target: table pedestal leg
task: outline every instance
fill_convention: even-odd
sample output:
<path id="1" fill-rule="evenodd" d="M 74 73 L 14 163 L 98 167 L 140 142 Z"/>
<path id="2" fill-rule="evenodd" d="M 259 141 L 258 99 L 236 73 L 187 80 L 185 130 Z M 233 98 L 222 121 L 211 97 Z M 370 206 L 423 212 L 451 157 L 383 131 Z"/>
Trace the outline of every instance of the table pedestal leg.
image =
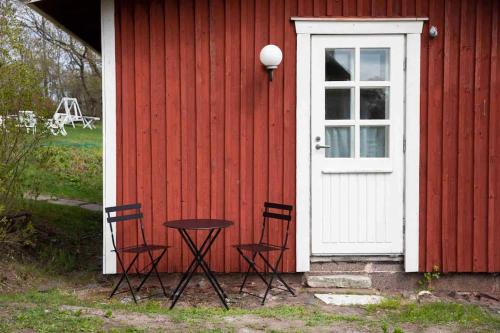
<path id="1" fill-rule="evenodd" d="M 201 247 L 198 249 L 186 230 L 184 229 L 179 229 L 181 236 L 188 246 L 194 257 L 187 271 L 183 275 L 180 281 L 172 295 L 172 303 L 169 309 L 172 309 L 184 291 L 197 268 L 201 267 L 209 281 L 219 297 L 226 309 L 228 309 L 227 300 L 226 302 L 227 297 L 222 288 L 204 260 L 204 258 L 210 248 L 219 234 L 221 230 L 220 228 L 211 230 L 204 241 Z"/>

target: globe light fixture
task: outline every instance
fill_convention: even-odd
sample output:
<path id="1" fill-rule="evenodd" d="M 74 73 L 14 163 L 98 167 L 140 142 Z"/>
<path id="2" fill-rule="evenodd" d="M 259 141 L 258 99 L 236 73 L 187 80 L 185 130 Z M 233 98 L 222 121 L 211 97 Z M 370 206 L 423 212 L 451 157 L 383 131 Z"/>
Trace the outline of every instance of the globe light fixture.
<path id="1" fill-rule="evenodd" d="M 282 52 L 278 46 L 270 44 L 262 48 L 260 55 L 260 59 L 261 63 L 265 66 L 268 72 L 269 76 L 269 80 L 272 81 L 273 79 L 273 72 L 278 66 L 281 62 L 283 57 Z"/>

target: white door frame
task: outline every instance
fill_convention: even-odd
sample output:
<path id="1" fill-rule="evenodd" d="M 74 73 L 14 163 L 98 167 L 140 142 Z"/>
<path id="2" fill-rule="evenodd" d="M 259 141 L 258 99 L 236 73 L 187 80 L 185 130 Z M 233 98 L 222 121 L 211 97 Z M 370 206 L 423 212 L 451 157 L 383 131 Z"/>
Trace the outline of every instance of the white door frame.
<path id="1" fill-rule="evenodd" d="M 405 98 L 405 138 L 406 142 L 404 194 L 405 198 L 404 213 L 404 250 L 405 272 L 418 272 L 419 256 L 419 184 L 420 92 L 420 36 L 425 18 L 367 19 L 292 18 L 295 22 L 297 37 L 297 80 L 296 87 L 297 91 L 296 112 L 296 200 L 296 272 L 307 272 L 310 268 L 311 242 L 311 149 L 312 145 L 311 134 L 311 35 L 319 35 L 323 34 L 332 35 L 339 34 L 343 35 L 354 34 L 358 35 L 381 34 L 403 34 L 406 38 L 405 52 L 406 57 Z"/>

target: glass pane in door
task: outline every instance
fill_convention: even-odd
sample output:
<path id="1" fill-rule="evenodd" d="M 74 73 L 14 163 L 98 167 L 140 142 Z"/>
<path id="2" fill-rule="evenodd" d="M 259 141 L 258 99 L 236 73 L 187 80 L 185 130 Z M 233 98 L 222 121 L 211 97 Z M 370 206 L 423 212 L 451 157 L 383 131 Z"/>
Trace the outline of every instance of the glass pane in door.
<path id="1" fill-rule="evenodd" d="M 385 48 L 360 48 L 360 80 L 365 81 L 389 81 L 389 49 Z"/>
<path id="2" fill-rule="evenodd" d="M 383 87 L 381 88 L 360 88 L 360 119 L 389 119 L 389 87 Z"/>
<path id="3" fill-rule="evenodd" d="M 331 148 L 325 148 L 325 157 L 330 158 L 347 158 L 352 156 L 352 151 L 351 147 L 352 141 L 352 136 L 353 132 L 352 127 L 325 127 L 325 144 Z"/>
<path id="4" fill-rule="evenodd" d="M 325 81 L 351 81 L 353 76 L 354 58 L 354 49 L 325 49 Z"/>
<path id="5" fill-rule="evenodd" d="M 336 88 L 334 89 L 326 89 L 325 94 L 325 120 L 334 120 L 351 119 L 353 112 L 354 88 L 342 88 L 340 89 Z"/>
<path id="6" fill-rule="evenodd" d="M 361 126 L 360 129 L 360 157 L 377 158 L 388 157 L 388 126 Z"/>

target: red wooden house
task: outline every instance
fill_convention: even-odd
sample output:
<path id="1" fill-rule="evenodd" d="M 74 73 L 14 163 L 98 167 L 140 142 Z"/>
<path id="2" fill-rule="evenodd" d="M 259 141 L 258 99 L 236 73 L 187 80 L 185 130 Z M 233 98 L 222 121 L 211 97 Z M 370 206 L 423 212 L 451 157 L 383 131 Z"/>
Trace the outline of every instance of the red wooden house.
<path id="1" fill-rule="evenodd" d="M 437 265 L 444 272 L 500 272 L 500 188 L 499 25 L 500 1 L 493 0 L 207 0 L 42 0 L 32 4 L 103 54 L 105 205 L 142 201 L 148 238 L 174 247 L 160 264 L 162 271 L 179 272 L 190 258 L 178 235 L 163 229 L 164 220 L 191 217 L 222 217 L 236 222 L 215 244 L 210 254 L 211 268 L 221 272 L 237 272 L 247 269 L 231 244 L 257 240 L 263 201 L 270 200 L 295 205 L 292 245 L 283 262 L 284 272 L 308 272 L 312 264 L 322 261 L 401 261 L 407 272 L 428 271 Z M 258 56 L 262 48 L 271 43 L 280 48 L 284 57 L 271 82 Z M 113 273 L 117 269 L 108 234 L 104 235 L 104 273 Z M 137 241 L 136 230 L 121 228 L 118 240 L 123 246 Z M 270 232 L 273 242 L 283 237 L 278 226 Z"/>

